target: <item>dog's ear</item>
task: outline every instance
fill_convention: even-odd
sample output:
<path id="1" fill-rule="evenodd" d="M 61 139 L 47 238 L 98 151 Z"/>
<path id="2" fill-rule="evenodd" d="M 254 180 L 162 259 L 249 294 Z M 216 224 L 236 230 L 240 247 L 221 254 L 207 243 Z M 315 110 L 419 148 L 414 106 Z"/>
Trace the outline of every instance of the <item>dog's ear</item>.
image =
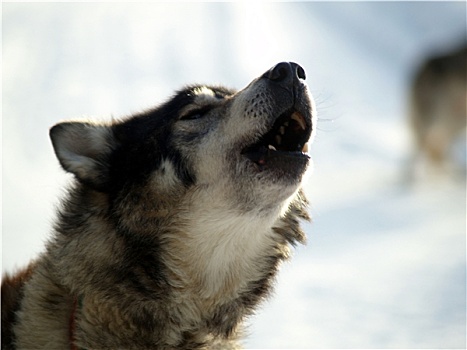
<path id="1" fill-rule="evenodd" d="M 111 126 L 82 122 L 64 122 L 56 125 L 50 129 L 50 136 L 54 149 L 56 155 L 62 167 L 67 171 L 74 174 L 80 181 L 99 190 L 104 190 L 109 182 L 109 159 L 117 144 Z"/>

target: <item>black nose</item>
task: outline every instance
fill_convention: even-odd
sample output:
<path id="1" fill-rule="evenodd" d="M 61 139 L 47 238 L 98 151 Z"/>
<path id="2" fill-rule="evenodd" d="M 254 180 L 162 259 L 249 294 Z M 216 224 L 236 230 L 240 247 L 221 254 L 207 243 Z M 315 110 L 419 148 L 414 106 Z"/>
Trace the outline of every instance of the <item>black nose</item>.
<path id="1" fill-rule="evenodd" d="M 305 72 L 303 68 L 299 65 L 295 63 L 291 62 L 281 62 L 276 65 L 264 74 L 264 76 L 272 81 L 286 83 L 293 83 L 293 81 L 297 79 L 301 79 L 305 80 L 306 78 Z"/>

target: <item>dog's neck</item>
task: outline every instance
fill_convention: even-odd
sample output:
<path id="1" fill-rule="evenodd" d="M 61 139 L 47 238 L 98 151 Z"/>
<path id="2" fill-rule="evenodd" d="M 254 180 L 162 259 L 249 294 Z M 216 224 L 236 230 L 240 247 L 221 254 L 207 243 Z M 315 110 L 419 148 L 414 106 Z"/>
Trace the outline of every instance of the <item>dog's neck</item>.
<path id="1" fill-rule="evenodd" d="M 202 299 L 231 298 L 237 296 L 248 289 L 252 283 L 263 279 L 265 271 L 270 271 L 269 264 L 279 256 L 284 257 L 288 252 L 278 252 L 278 249 L 288 250 L 287 246 L 273 228 L 277 223 L 281 208 L 277 208 L 275 213 L 242 212 L 227 205 L 221 198 L 209 197 L 209 200 L 197 198 L 193 203 L 202 203 L 202 205 L 195 205 L 185 212 L 177 233 L 171 237 L 169 250 L 172 256 L 168 259 L 176 262 L 173 270 L 178 271 L 179 277 L 186 280 L 182 283 L 191 287 Z M 179 252 L 175 258 L 173 252 Z"/>

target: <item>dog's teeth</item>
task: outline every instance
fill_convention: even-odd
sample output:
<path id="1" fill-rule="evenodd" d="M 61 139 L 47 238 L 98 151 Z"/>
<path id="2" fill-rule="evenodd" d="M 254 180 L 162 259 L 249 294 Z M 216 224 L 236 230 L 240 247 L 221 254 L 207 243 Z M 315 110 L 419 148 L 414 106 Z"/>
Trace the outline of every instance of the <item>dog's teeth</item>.
<path id="1" fill-rule="evenodd" d="M 268 149 L 271 150 L 276 151 L 276 148 L 274 146 L 270 145 L 268 145 Z"/>
<path id="2" fill-rule="evenodd" d="M 285 133 L 285 127 L 284 126 L 280 126 L 279 129 L 279 133 L 282 135 L 286 134 Z"/>
<path id="3" fill-rule="evenodd" d="M 308 153 L 308 143 L 305 143 L 302 149 L 303 154 L 304 153 Z"/>
<path id="4" fill-rule="evenodd" d="M 281 145 L 282 139 L 280 135 L 276 135 L 275 138 L 276 143 L 279 145 Z"/>
<path id="5" fill-rule="evenodd" d="M 307 129 L 306 128 L 306 123 L 303 117 L 300 113 L 296 112 L 295 112 L 291 115 L 291 119 L 296 121 L 303 130 Z"/>

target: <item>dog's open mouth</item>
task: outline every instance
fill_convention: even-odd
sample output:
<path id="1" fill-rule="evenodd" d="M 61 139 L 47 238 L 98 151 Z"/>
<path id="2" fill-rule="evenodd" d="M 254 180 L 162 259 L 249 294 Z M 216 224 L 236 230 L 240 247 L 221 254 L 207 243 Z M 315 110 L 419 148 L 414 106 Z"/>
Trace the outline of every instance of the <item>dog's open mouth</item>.
<path id="1" fill-rule="evenodd" d="M 288 159 L 289 161 L 295 159 L 303 161 L 309 158 L 307 154 L 308 148 L 307 142 L 310 136 L 311 130 L 311 126 L 307 124 L 305 117 L 295 109 L 291 109 L 279 116 L 269 132 L 262 136 L 258 142 L 245 148 L 242 152 L 249 159 L 261 167 L 271 165 L 268 163 L 277 163 L 277 159 Z"/>

